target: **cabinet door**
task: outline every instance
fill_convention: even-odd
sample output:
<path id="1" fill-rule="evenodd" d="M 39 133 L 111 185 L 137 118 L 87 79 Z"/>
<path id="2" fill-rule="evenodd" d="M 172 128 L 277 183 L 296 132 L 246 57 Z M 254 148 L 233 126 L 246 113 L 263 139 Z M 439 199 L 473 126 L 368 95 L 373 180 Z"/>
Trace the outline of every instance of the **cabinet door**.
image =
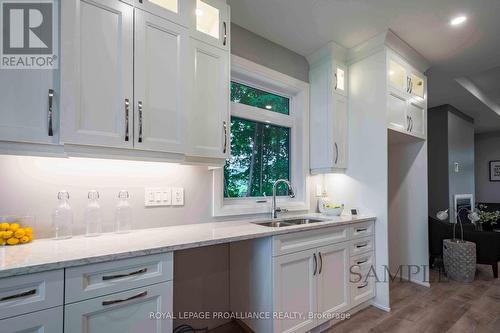
<path id="1" fill-rule="evenodd" d="M 34 312 L 24 315 L 8 318 L 9 319 L 0 320 L 0 332 L 5 333 L 63 333 L 63 307 L 61 306 L 45 310 Z"/>
<path id="2" fill-rule="evenodd" d="M 225 0 L 195 0 L 193 1 L 195 8 L 191 11 L 195 14 L 192 15 L 191 34 L 194 38 L 224 49 L 229 49 L 230 35 L 229 8 L 227 5 Z"/>
<path id="3" fill-rule="evenodd" d="M 273 260 L 274 282 L 274 299 L 275 311 L 279 313 L 302 313 L 306 316 L 302 318 L 280 319 L 274 319 L 274 332 L 305 332 L 316 326 L 316 321 L 307 317 L 308 313 L 315 313 L 317 310 L 317 292 L 316 277 L 318 266 L 316 254 L 314 250 L 309 250 L 276 257 Z"/>
<path id="4" fill-rule="evenodd" d="M 408 93 L 409 91 L 410 77 L 408 76 L 407 65 L 402 61 L 397 59 L 393 56 L 388 57 L 388 83 L 390 87 L 402 93 Z"/>
<path id="5" fill-rule="evenodd" d="M 425 130 L 425 116 L 426 108 L 418 103 L 412 102 L 408 102 L 408 118 L 409 124 L 408 128 L 410 133 L 420 136 L 424 136 L 426 131 Z"/>
<path id="6" fill-rule="evenodd" d="M 317 283 L 318 283 L 317 291 L 318 299 L 318 312 L 323 313 L 337 313 L 346 310 L 349 306 L 350 301 L 349 284 L 349 263 L 350 265 L 348 244 L 341 243 L 318 248 L 317 253 L 319 263 Z"/>
<path id="7" fill-rule="evenodd" d="M 59 90 L 56 84 L 59 71 L 46 69 L 0 69 L 0 140 L 7 141 L 52 144 L 57 144 L 59 135 Z"/>
<path id="8" fill-rule="evenodd" d="M 135 7 L 136 7 L 160 17 L 164 18 L 176 23 L 187 27 L 189 25 L 190 11 L 190 2 L 193 1 L 179 0 L 131 0 L 135 2 Z"/>
<path id="9" fill-rule="evenodd" d="M 409 91 L 413 96 L 417 97 L 422 100 L 425 98 L 426 89 L 424 76 L 416 72 L 412 72 L 410 76 L 410 84 Z"/>
<path id="10" fill-rule="evenodd" d="M 135 10 L 135 42 L 134 93 L 135 105 L 134 144 L 137 149 L 171 152 L 184 152 L 184 132 L 186 108 L 186 76 L 188 61 L 188 29 L 141 10 Z"/>
<path id="11" fill-rule="evenodd" d="M 333 98 L 333 137 L 333 168 L 347 168 L 348 156 L 348 130 L 349 126 L 348 119 L 348 104 L 347 97 L 340 95 L 334 95 Z"/>
<path id="12" fill-rule="evenodd" d="M 218 158 L 228 158 L 230 149 L 229 138 L 230 129 L 229 118 L 229 59 L 228 52 L 191 38 L 190 42 L 191 64 L 194 69 L 190 93 L 191 104 L 190 108 L 187 134 L 190 147 L 190 155 L 199 157 Z"/>
<path id="13" fill-rule="evenodd" d="M 406 99 L 400 92 L 390 89 L 389 91 L 387 105 L 388 127 L 401 132 L 406 132 L 408 128 L 407 113 L 407 103 Z"/>
<path id="14" fill-rule="evenodd" d="M 67 305 L 65 307 L 64 332 L 69 333 L 163 333 L 172 331 L 172 323 L 171 319 L 150 319 L 150 313 L 172 313 L 172 282 L 166 282 L 145 287 L 113 294 Z"/>
<path id="15" fill-rule="evenodd" d="M 133 7 L 117 0 L 71 0 L 62 2 L 62 105 L 63 112 L 61 116 L 62 141 L 66 143 L 115 147 L 132 147 L 132 111 L 133 99 Z"/>

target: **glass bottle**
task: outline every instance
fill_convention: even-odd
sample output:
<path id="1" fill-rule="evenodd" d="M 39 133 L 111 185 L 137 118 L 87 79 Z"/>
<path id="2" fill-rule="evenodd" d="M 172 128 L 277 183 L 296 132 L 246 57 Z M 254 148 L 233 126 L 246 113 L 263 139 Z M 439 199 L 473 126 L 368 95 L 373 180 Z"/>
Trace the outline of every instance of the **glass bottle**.
<path id="1" fill-rule="evenodd" d="M 100 206 L 98 201 L 99 199 L 99 192 L 94 190 L 88 192 L 88 197 L 89 201 L 84 213 L 84 222 L 86 227 L 86 231 L 85 236 L 90 237 L 97 236 L 101 234 L 102 230 L 102 222 L 101 211 Z"/>
<path id="2" fill-rule="evenodd" d="M 115 232 L 120 233 L 126 233 L 131 230 L 132 222 L 132 210 L 131 206 L 129 202 L 129 193 L 125 190 L 121 190 L 118 195 L 119 200 L 115 212 Z"/>
<path id="3" fill-rule="evenodd" d="M 57 196 L 58 200 L 58 206 L 54 210 L 52 216 L 52 224 L 54 232 L 54 239 L 60 240 L 61 239 L 67 239 L 72 237 L 73 213 L 72 209 L 69 203 L 69 193 L 66 191 L 60 191 Z"/>

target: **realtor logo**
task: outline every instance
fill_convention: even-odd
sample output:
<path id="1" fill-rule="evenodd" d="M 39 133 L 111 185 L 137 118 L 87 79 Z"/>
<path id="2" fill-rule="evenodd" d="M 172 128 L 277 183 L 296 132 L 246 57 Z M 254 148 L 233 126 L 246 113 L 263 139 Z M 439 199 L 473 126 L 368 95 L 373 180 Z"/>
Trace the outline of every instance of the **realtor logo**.
<path id="1" fill-rule="evenodd" d="M 57 68 L 58 62 L 57 52 L 58 46 L 57 35 L 57 8 L 54 0 L 40 0 L 36 1 L 14 0 L 0 0 L 1 35 L 1 57 L 0 68 L 5 69 L 52 69 Z"/>

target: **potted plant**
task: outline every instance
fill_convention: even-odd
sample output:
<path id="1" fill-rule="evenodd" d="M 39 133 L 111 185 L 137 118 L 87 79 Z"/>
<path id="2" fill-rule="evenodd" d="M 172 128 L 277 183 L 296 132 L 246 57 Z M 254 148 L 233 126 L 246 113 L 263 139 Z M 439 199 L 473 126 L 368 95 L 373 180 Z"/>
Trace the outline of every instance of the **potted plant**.
<path id="1" fill-rule="evenodd" d="M 478 230 L 491 231 L 498 223 L 500 219 L 500 211 L 489 211 L 487 210 L 487 206 L 483 204 L 479 204 L 476 209 L 480 219 L 477 224 L 477 226 Z"/>

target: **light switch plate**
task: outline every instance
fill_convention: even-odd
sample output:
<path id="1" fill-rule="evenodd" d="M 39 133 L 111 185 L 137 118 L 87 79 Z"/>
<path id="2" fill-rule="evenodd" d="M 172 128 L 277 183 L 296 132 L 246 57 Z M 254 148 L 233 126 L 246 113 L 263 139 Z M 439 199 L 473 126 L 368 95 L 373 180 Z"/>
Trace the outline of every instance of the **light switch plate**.
<path id="1" fill-rule="evenodd" d="M 182 188 L 172 188 L 172 205 L 175 206 L 183 206 L 184 204 L 184 189 Z"/>
<path id="2" fill-rule="evenodd" d="M 147 207 L 170 206 L 172 203 L 172 195 L 171 188 L 145 188 L 145 201 L 144 205 Z"/>

